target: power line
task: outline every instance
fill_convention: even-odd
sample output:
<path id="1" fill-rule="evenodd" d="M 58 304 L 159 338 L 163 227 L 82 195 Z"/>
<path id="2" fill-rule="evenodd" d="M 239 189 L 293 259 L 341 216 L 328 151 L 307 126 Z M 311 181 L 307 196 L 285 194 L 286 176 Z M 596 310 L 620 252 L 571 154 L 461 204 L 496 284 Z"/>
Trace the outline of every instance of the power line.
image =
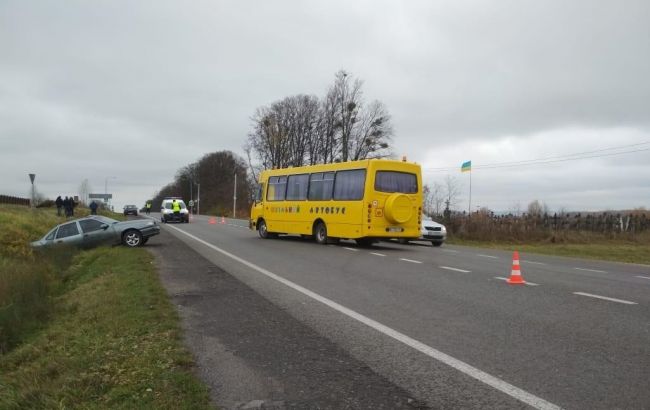
<path id="1" fill-rule="evenodd" d="M 473 169 L 489 169 L 515 167 L 531 166 L 585 159 L 613 156 L 640 152 L 649 151 L 650 148 L 646 148 L 616 152 L 607 152 L 605 151 L 619 150 L 633 147 L 637 147 L 650 144 L 650 140 L 646 142 L 626 145 L 576 153 L 535 159 L 516 161 L 512 161 L 475 165 L 472 166 Z M 424 168 L 423 170 L 427 172 L 446 172 L 460 169 L 457 167 L 441 167 L 439 168 Z M 590 155 L 588 154 L 603 153 L 596 155 Z"/>

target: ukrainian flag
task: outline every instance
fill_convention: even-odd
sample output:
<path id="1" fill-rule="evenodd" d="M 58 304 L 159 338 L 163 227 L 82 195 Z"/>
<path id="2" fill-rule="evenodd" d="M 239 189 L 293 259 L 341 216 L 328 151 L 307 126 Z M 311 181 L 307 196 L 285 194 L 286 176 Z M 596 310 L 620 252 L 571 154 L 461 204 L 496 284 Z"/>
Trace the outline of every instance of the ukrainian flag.
<path id="1" fill-rule="evenodd" d="M 471 171 L 471 159 L 470 161 L 464 162 L 461 166 L 461 172 L 467 172 Z"/>

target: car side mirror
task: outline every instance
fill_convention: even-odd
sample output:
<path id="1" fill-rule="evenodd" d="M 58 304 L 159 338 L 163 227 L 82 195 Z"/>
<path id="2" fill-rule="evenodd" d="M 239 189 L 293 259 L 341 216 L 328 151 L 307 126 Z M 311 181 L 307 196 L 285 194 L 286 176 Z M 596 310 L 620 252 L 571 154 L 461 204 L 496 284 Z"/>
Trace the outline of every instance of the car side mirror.
<path id="1" fill-rule="evenodd" d="M 106 230 L 109 226 L 108 224 L 103 224 L 100 226 L 102 230 Z"/>

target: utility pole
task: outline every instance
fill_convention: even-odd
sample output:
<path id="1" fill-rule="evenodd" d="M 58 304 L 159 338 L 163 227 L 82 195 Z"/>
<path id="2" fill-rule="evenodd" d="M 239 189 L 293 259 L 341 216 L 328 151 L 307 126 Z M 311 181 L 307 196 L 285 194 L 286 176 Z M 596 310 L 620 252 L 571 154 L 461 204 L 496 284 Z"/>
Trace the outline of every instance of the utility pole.
<path id="1" fill-rule="evenodd" d="M 198 183 L 197 186 L 197 199 L 196 203 L 197 207 L 197 214 L 200 215 L 200 183 Z"/>
<path id="2" fill-rule="evenodd" d="M 236 199 L 237 179 L 237 175 L 235 171 L 234 178 L 234 183 L 233 202 L 233 218 L 237 217 L 236 216 Z"/>

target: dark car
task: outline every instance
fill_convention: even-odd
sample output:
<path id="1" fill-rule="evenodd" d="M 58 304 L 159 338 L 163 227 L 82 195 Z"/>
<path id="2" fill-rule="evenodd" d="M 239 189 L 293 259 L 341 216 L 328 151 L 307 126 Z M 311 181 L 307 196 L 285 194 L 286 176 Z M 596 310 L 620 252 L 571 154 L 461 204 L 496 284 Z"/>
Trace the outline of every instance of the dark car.
<path id="1" fill-rule="evenodd" d="M 149 238 L 160 233 L 160 226 L 152 219 L 142 219 L 126 221 L 118 221 L 102 216 L 94 215 L 70 221 L 56 226 L 41 239 L 30 244 L 35 248 L 44 248 L 64 244 L 82 247 L 91 247 L 103 244 L 123 244 L 129 247 L 136 247 L 145 244 Z"/>
<path id="2" fill-rule="evenodd" d="M 128 205 L 124 206 L 124 214 L 125 216 L 130 214 L 133 215 L 137 216 L 138 214 L 138 209 L 136 205 Z"/>

